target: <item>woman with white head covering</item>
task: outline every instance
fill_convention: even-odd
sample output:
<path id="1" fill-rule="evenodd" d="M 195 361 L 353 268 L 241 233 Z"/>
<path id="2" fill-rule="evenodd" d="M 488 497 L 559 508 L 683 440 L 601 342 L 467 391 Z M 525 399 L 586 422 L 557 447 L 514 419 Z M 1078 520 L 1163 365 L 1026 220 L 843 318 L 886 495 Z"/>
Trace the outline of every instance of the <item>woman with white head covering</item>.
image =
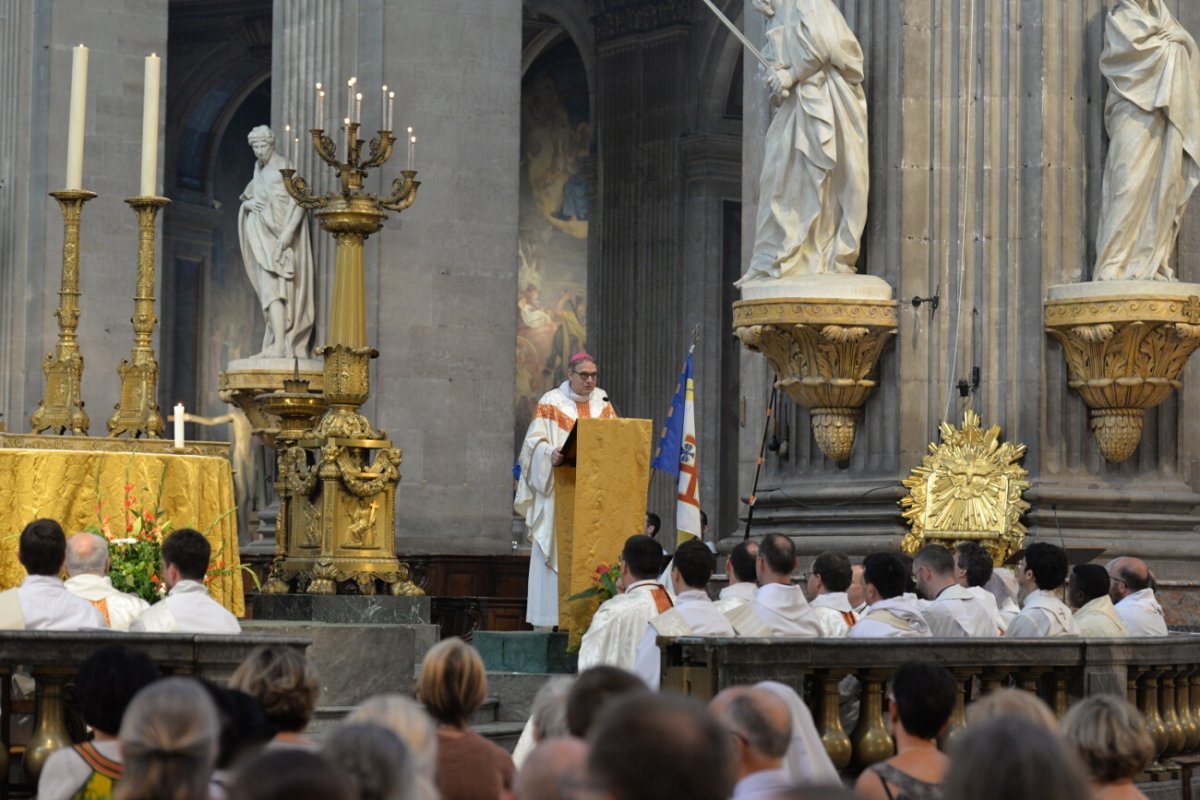
<path id="1" fill-rule="evenodd" d="M 840 778 L 824 747 L 810 711 L 798 694 L 790 687 L 775 681 L 757 683 L 756 688 L 766 689 L 776 695 L 787 705 L 791 715 L 793 728 L 792 741 L 784 760 L 784 768 L 792 783 L 838 783 Z"/>

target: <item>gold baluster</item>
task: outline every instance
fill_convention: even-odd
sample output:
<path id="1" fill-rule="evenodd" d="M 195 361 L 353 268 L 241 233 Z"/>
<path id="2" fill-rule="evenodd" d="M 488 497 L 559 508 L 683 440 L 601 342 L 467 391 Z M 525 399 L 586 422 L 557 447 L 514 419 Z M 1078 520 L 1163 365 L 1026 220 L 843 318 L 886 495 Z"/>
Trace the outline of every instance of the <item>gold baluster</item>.
<path id="1" fill-rule="evenodd" d="M 1005 679 L 1007 678 L 1008 672 L 1003 670 L 988 669 L 981 672 L 981 693 L 985 695 L 997 690 L 1002 687 Z"/>
<path id="2" fill-rule="evenodd" d="M 1163 758 L 1170 758 L 1182 752 L 1186 742 L 1186 733 L 1179 718 L 1175 701 L 1175 670 L 1169 666 L 1163 666 L 1161 670 L 1161 675 L 1159 689 L 1159 701 L 1160 711 L 1168 736 L 1168 743 L 1163 753 Z"/>
<path id="3" fill-rule="evenodd" d="M 853 748 L 853 763 L 856 768 L 862 769 L 891 757 L 895 751 L 895 744 L 884 723 L 883 706 L 883 692 L 885 677 L 879 672 L 866 672 L 860 679 L 863 685 L 862 700 L 859 722 L 852 736 Z"/>
<path id="4" fill-rule="evenodd" d="M 1052 671 L 1051 675 L 1053 696 L 1052 708 L 1056 716 L 1061 720 L 1066 716 L 1068 709 L 1069 702 L 1067 686 L 1068 684 L 1068 677 L 1064 669 L 1057 668 Z"/>
<path id="5" fill-rule="evenodd" d="M 839 710 L 839 678 L 832 673 L 826 672 L 819 677 L 820 709 L 818 728 L 823 745 L 835 768 L 839 770 L 845 769 L 849 765 L 852 754 L 852 744 L 842 727 Z"/>
<path id="6" fill-rule="evenodd" d="M 1141 669 L 1138 681 L 1138 706 L 1146 720 L 1147 729 L 1155 743 L 1155 757 L 1147 769 L 1154 780 L 1164 780 L 1166 771 L 1160 760 L 1169 742 L 1169 734 L 1159 711 L 1158 702 L 1158 671 L 1152 667 Z"/>
<path id="7" fill-rule="evenodd" d="M 967 689 L 973 673 L 968 669 L 955 669 L 951 671 L 954 674 L 957 686 L 955 706 L 945 733 L 939 738 L 938 743 L 941 749 L 946 750 L 955 737 L 966 727 L 965 710 Z"/>
<path id="8" fill-rule="evenodd" d="M 1184 752 L 1189 753 L 1194 753 L 1200 745 L 1200 720 L 1197 720 L 1191 701 L 1191 679 L 1194 672 L 1193 668 L 1187 667 L 1182 667 L 1176 679 L 1176 697 L 1177 713 L 1181 713 L 1181 720 L 1184 725 L 1186 740 Z"/>
<path id="9" fill-rule="evenodd" d="M 66 727 L 64 714 L 63 687 L 72 671 L 58 672 L 52 670 L 47 672 L 34 672 L 37 688 L 37 720 L 35 729 L 25 750 L 23 764 L 26 773 L 35 783 L 52 751 L 72 745 Z"/>

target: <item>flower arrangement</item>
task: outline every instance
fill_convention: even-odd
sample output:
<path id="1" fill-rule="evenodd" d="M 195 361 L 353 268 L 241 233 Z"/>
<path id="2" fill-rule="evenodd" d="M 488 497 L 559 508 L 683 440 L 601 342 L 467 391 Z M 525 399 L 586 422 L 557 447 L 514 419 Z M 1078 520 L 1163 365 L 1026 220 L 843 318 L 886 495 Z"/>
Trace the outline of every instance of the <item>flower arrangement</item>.
<path id="1" fill-rule="evenodd" d="M 166 587 L 159 573 L 162 562 L 162 541 L 175 528 L 162 507 L 162 497 L 168 466 L 164 463 L 153 502 L 148 504 L 130 480 L 127 466 L 123 497 L 118 519 L 114 524 L 113 515 L 105 513 L 104 500 L 100 495 L 100 472 L 96 477 L 96 505 L 97 521 L 85 529 L 102 536 L 109 542 L 110 577 L 115 588 L 153 603 L 166 595 Z M 228 568 L 224 559 L 223 546 L 213 553 L 205 580 L 206 586 L 216 577 L 241 570 L 249 573 L 257 586 L 259 581 L 253 570 L 244 564 Z M 221 514 L 202 532 L 207 536 L 211 530 L 234 511 L 235 507 Z"/>
<path id="2" fill-rule="evenodd" d="M 592 579 L 594 585 L 569 597 L 569 601 L 589 600 L 598 597 L 602 603 L 619 593 L 618 584 L 620 577 L 620 564 L 615 562 L 610 565 L 603 563 L 597 566 Z"/>

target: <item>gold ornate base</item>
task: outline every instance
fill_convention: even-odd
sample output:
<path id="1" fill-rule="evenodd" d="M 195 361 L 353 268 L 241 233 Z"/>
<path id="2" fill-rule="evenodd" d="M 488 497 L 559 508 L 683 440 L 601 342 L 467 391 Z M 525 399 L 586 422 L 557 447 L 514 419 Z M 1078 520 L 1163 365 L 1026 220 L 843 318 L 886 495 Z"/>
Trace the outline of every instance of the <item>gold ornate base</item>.
<path id="1" fill-rule="evenodd" d="M 862 418 L 864 402 L 877 383 L 872 379 L 881 350 L 897 329 L 896 302 L 888 300 L 814 299 L 797 298 L 741 301 L 734 304 L 734 332 L 749 350 L 762 353 L 777 376 L 777 385 L 795 401 L 811 410 L 813 433 L 823 454 L 839 463 L 850 458 L 858 421 Z"/>
<path id="2" fill-rule="evenodd" d="M 323 372 L 315 368 L 311 359 L 301 365 L 298 371 L 289 358 L 287 365 L 240 368 L 234 369 L 234 365 L 219 374 L 219 396 L 225 402 L 235 406 L 243 412 L 250 421 L 254 434 L 268 446 L 272 445 L 275 435 L 281 428 L 281 420 L 278 412 L 270 410 L 259 396 L 269 393 L 286 391 L 285 382 L 296 379 L 297 371 L 300 379 L 305 382 L 304 391 L 319 399 L 323 384 Z M 322 400 L 320 411 L 326 406 Z"/>
<path id="3" fill-rule="evenodd" d="M 1101 453 L 1108 462 L 1119 463 L 1134 454 L 1140 441 L 1145 410 L 1155 407 L 1183 385 L 1179 377 L 1191 353 L 1200 345 L 1200 296 L 1116 294 L 1122 282 L 1111 282 L 1111 291 L 1101 297 L 1091 296 L 1063 297 L 1065 289 L 1055 293 L 1061 296 L 1044 303 L 1046 332 L 1062 345 L 1069 372 L 1068 386 L 1078 392 L 1090 409 L 1090 425 Z M 1089 285 L 1080 285 L 1081 294 Z"/>

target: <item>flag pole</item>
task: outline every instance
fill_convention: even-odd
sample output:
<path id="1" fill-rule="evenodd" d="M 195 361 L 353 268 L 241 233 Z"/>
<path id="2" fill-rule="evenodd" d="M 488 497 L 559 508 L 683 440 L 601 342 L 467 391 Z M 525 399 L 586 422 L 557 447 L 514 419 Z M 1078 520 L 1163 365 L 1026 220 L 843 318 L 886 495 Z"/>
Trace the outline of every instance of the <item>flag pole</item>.
<path id="1" fill-rule="evenodd" d="M 773 386 L 768 405 L 762 435 L 751 492 L 748 501 L 748 511 L 743 541 L 749 540 L 754 510 L 757 498 L 756 494 L 764 458 L 768 432 L 775 407 L 778 388 Z"/>

